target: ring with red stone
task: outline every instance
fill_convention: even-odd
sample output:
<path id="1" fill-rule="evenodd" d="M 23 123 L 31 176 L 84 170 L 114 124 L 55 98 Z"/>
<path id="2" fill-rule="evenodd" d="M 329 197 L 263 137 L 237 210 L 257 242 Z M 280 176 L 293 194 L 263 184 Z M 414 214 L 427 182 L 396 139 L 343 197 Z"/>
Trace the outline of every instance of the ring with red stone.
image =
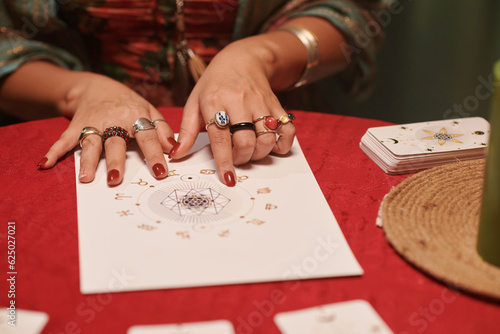
<path id="1" fill-rule="evenodd" d="M 127 148 L 129 145 L 130 137 L 128 131 L 118 126 L 112 126 L 114 127 L 110 127 L 106 128 L 103 134 L 102 139 L 103 143 L 109 138 L 115 136 L 121 137 L 121 138 L 125 140 Z"/>
<path id="2" fill-rule="evenodd" d="M 270 115 L 265 115 L 267 116 L 262 116 L 253 121 L 255 123 L 262 120 L 265 122 L 263 124 L 265 129 L 273 131 L 276 130 L 279 126 L 278 120 L 277 120 L 273 117 Z"/>
<path id="3" fill-rule="evenodd" d="M 279 126 L 286 124 L 293 121 L 295 119 L 295 115 L 291 113 L 287 113 L 289 114 L 283 115 L 278 119 Z"/>

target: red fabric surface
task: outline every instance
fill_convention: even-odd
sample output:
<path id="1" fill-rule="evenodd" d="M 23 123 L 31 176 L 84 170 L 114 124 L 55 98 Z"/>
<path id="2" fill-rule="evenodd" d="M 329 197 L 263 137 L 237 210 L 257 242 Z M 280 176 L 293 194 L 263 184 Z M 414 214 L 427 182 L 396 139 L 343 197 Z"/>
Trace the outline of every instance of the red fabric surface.
<path id="1" fill-rule="evenodd" d="M 79 273 L 75 176 L 73 155 L 69 154 L 53 169 L 39 172 L 35 166 L 69 123 L 62 118 L 31 122 L 0 128 L 0 161 L 2 181 L 1 228 L 0 232 L 2 273 L 5 278 L 8 272 L 6 247 L 7 221 L 16 221 L 16 247 L 17 257 L 16 304 L 18 308 L 43 311 L 49 314 L 50 319 L 43 333 L 125 333 L 128 327 L 139 324 L 159 324 L 226 319 L 231 321 L 239 334 L 258 333 L 280 333 L 273 320 L 275 313 L 354 299 L 368 300 L 395 333 L 498 333 L 499 304 L 484 301 L 453 291 L 416 270 L 399 257 L 387 243 L 380 228 L 375 227 L 375 220 L 380 202 L 389 190 L 403 180 L 405 176 L 389 176 L 382 172 L 358 147 L 360 139 L 368 127 L 388 124 L 381 121 L 307 112 L 296 112 L 297 137 L 314 174 L 349 244 L 366 273 L 360 277 L 319 279 L 290 282 L 279 282 L 91 295 L 82 295 L 79 291 Z M 176 131 L 180 127 L 181 109 L 164 109 L 163 113 Z M 1 278 L 0 304 L 6 305 L 8 301 L 6 279 Z"/>

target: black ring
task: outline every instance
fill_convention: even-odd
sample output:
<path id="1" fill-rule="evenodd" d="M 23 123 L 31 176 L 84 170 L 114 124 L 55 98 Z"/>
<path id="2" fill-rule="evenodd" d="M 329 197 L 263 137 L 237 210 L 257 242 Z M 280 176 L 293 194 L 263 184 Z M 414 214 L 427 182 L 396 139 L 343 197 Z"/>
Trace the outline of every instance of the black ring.
<path id="1" fill-rule="evenodd" d="M 237 131 L 247 129 L 255 131 L 256 129 L 255 124 L 251 122 L 240 122 L 242 123 L 237 123 L 230 126 L 230 133 L 232 134 Z"/>

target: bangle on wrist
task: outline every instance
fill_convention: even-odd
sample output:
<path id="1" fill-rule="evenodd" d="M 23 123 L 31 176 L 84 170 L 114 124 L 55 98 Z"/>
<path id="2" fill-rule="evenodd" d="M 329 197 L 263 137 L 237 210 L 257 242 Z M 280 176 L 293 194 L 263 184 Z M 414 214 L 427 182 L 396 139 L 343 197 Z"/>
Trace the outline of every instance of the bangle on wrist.
<path id="1" fill-rule="evenodd" d="M 311 31 L 302 27 L 296 26 L 287 26 L 276 29 L 279 30 L 288 31 L 294 34 L 302 43 L 306 49 L 307 53 L 307 62 L 304 70 L 300 78 L 294 85 L 295 88 L 302 86 L 310 82 L 313 77 L 314 79 L 315 70 L 319 63 L 318 39 Z"/>

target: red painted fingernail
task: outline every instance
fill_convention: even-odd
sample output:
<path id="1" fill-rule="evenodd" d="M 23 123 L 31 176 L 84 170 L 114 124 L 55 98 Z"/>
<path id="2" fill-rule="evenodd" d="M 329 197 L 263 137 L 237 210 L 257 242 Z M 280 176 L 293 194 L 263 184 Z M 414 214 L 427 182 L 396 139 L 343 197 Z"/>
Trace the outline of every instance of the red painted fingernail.
<path id="1" fill-rule="evenodd" d="M 49 160 L 48 159 L 47 157 L 43 157 L 39 162 L 37 165 L 37 167 L 44 167 L 45 163 Z"/>
<path id="2" fill-rule="evenodd" d="M 169 153 L 169 157 L 170 157 L 175 154 L 180 145 L 180 144 L 178 141 L 173 147 Z"/>
<path id="3" fill-rule="evenodd" d="M 234 173 L 231 171 L 229 171 L 224 174 L 224 178 L 225 182 L 228 187 L 234 187 L 236 183 Z"/>
<path id="4" fill-rule="evenodd" d="M 172 137 L 168 137 L 170 138 L 167 138 L 167 140 L 172 146 L 176 146 L 174 145 L 178 144 L 176 140 Z"/>
<path id="5" fill-rule="evenodd" d="M 156 177 L 159 177 L 165 174 L 166 171 L 165 168 L 161 163 L 156 163 L 152 168 L 153 171 Z"/>
<path id="6" fill-rule="evenodd" d="M 113 169 L 109 171 L 107 177 L 107 182 L 110 183 L 115 180 L 119 178 L 119 171 L 115 169 Z"/>

